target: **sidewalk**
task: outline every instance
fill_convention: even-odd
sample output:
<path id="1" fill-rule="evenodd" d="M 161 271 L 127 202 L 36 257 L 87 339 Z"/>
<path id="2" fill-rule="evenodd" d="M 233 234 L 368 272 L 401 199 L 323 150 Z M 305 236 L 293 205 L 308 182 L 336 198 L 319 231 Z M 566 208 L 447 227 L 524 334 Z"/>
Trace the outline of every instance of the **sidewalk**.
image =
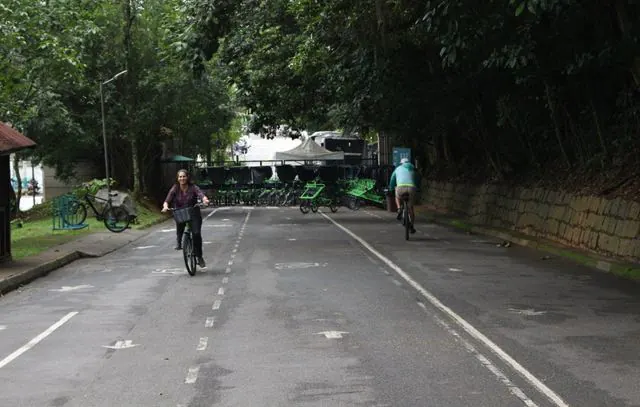
<path id="1" fill-rule="evenodd" d="M 129 229 L 121 233 L 99 232 L 88 234 L 77 239 L 51 248 L 35 256 L 30 257 L 7 263 L 0 263 L 0 294 L 4 294 L 20 287 L 56 269 L 64 266 L 80 258 L 87 257 L 100 257 L 119 249 L 151 233 L 158 224 L 163 224 L 164 220 L 142 230 L 135 230 Z"/>
<path id="2" fill-rule="evenodd" d="M 601 256 L 595 253 L 563 245 L 557 242 L 527 235 L 515 231 L 474 225 L 470 224 L 462 218 L 453 216 L 449 214 L 436 211 L 424 205 L 416 205 L 416 217 L 424 221 L 438 224 L 446 227 L 453 228 L 474 234 L 494 237 L 510 243 L 553 254 L 596 269 L 634 280 L 640 281 L 640 264 L 629 263 L 618 259 Z"/>

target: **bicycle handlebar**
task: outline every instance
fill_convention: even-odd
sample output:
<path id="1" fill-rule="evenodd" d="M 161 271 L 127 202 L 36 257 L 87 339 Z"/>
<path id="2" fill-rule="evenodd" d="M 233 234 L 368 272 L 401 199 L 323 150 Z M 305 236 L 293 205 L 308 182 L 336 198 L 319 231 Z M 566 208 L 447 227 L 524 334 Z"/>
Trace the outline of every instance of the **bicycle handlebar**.
<path id="1" fill-rule="evenodd" d="M 207 204 L 206 204 L 199 202 L 192 206 L 189 206 L 181 208 L 175 208 L 169 207 L 168 209 L 169 211 L 173 211 L 181 209 L 190 208 L 197 208 L 195 207 L 203 208 L 211 206 L 211 203 Z"/>

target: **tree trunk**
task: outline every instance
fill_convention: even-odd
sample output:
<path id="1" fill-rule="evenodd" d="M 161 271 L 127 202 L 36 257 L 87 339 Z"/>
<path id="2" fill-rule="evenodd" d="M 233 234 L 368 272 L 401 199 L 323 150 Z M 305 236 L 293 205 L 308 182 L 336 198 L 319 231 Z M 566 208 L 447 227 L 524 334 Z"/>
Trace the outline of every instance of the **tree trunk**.
<path id="1" fill-rule="evenodd" d="M 603 152 L 604 152 L 605 158 L 608 158 L 609 154 L 601 127 L 599 117 L 594 102 L 593 97 L 589 96 L 589 100 L 595 125 L 598 138 L 601 147 Z"/>
<path id="2" fill-rule="evenodd" d="M 133 193 L 136 198 L 140 197 L 141 191 L 141 173 L 139 163 L 139 153 L 137 143 L 135 137 L 131 141 L 131 148 L 133 176 Z"/>
<path id="3" fill-rule="evenodd" d="M 625 7 L 626 1 L 622 0 L 616 0 L 615 5 L 614 4 L 619 29 L 623 38 L 627 38 L 631 27 L 631 24 L 629 20 L 629 16 Z M 636 86 L 640 86 L 640 56 L 638 56 L 633 58 L 630 69 L 633 78 Z"/>
<path id="4" fill-rule="evenodd" d="M 137 134 L 131 127 L 130 113 L 135 112 L 136 98 L 134 87 L 135 81 L 135 72 L 133 72 L 132 37 L 132 28 L 136 17 L 134 4 L 134 0 L 123 0 L 124 28 L 124 33 L 123 42 L 125 54 L 125 68 L 128 72 L 126 81 L 125 104 L 126 117 L 128 118 L 127 132 L 131 150 L 131 164 L 133 180 L 133 194 L 137 199 L 141 194 L 141 174 L 139 164 L 139 154 L 137 142 Z"/>
<path id="5" fill-rule="evenodd" d="M 20 213 L 20 202 L 22 195 L 22 181 L 20 173 L 20 169 L 19 165 L 20 161 L 18 154 L 14 154 L 13 167 L 15 174 L 17 182 L 16 201 L 16 214 Z"/>
<path id="6" fill-rule="evenodd" d="M 553 101 L 549 84 L 545 81 L 544 83 L 546 96 L 551 118 L 553 122 L 554 126 L 555 135 L 561 151 L 563 159 L 568 167 L 572 166 L 562 141 L 562 134 L 558 120 L 557 115 L 555 102 Z"/>

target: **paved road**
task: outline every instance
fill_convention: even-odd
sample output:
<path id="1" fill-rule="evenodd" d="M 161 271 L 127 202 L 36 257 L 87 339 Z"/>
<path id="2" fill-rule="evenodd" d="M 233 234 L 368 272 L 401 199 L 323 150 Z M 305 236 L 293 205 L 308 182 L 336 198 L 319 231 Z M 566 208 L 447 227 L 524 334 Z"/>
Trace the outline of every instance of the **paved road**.
<path id="1" fill-rule="evenodd" d="M 402 230 L 389 213 L 365 210 L 303 215 L 296 209 L 232 208 L 213 211 L 204 226 L 207 270 L 192 277 L 185 274 L 179 252 L 173 251 L 174 236 L 171 222 L 159 226 L 149 236 L 103 258 L 78 261 L 0 299 L 0 406 L 484 406 L 640 406 L 639 366 L 640 294 L 638 287 L 557 259 L 542 260 L 540 254 L 526 249 L 497 247 L 494 241 L 424 224 L 411 242 L 402 241 Z"/>

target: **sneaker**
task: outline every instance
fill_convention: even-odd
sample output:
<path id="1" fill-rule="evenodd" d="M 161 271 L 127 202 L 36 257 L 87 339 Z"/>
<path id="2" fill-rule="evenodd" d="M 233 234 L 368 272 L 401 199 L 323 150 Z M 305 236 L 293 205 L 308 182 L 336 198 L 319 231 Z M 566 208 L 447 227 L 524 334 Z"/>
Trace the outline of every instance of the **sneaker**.
<path id="1" fill-rule="evenodd" d="M 416 229 L 412 226 L 411 225 L 410 232 L 411 234 L 415 234 L 416 233 Z"/>
<path id="2" fill-rule="evenodd" d="M 198 257 L 198 265 L 203 268 L 206 267 L 206 263 L 203 257 Z"/>
<path id="3" fill-rule="evenodd" d="M 396 219 L 399 221 L 403 218 L 402 217 L 403 214 L 401 210 L 398 210 Z"/>
<path id="4" fill-rule="evenodd" d="M 182 250 L 182 246 L 180 245 L 176 245 L 174 249 L 177 250 Z"/>

